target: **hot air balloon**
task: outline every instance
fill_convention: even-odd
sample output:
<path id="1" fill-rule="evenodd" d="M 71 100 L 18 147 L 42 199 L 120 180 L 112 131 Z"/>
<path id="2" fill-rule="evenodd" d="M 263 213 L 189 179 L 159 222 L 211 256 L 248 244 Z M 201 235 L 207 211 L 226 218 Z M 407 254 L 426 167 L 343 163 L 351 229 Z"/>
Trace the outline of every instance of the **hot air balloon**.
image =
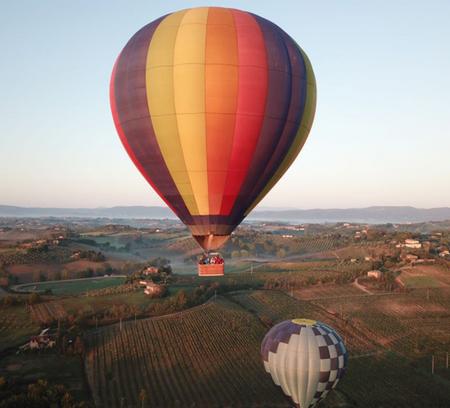
<path id="1" fill-rule="evenodd" d="M 319 402 L 326 397 L 329 391 L 335 387 L 344 374 L 346 369 L 348 356 L 345 346 L 340 336 L 329 326 L 321 322 L 307 319 L 295 319 L 281 322 L 273 327 L 266 335 L 262 343 L 261 350 L 265 370 L 270 373 L 274 382 L 281 387 L 284 393 L 291 398 L 296 407 L 303 408 L 313 407 Z"/>
<path id="2" fill-rule="evenodd" d="M 193 236 L 205 251 L 215 250 L 225 243 L 234 229 L 262 199 L 286 171 L 300 151 L 312 126 L 316 103 L 316 86 L 312 67 L 304 51 L 281 29 L 270 21 L 251 13 L 233 9 L 213 7 L 200 7 L 175 12 L 157 19 L 139 30 L 127 43 L 118 57 L 113 69 L 110 85 L 110 101 L 115 126 L 122 142 L 131 159 L 148 182 L 171 209 L 189 228 Z"/>

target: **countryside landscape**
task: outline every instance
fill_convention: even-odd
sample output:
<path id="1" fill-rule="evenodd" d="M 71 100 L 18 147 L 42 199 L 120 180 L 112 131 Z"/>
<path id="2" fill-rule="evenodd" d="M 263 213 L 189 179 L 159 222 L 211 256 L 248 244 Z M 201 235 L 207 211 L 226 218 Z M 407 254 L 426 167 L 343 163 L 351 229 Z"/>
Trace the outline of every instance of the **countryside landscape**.
<path id="1" fill-rule="evenodd" d="M 5 1 L 0 14 L 0 89 L 0 408 L 450 408 L 450 98 L 450 1 L 298 1 L 187 0 L 71 1 Z"/>
<path id="2" fill-rule="evenodd" d="M 1 309 L 0 332 L 1 370 L 1 407 L 13 407 L 30 397 L 30 388 L 37 402 L 59 392 L 63 406 L 136 407 L 166 407 L 187 406 L 288 407 L 288 403 L 263 369 L 259 354 L 259 345 L 267 329 L 282 320 L 303 316 L 325 322 L 338 330 L 349 350 L 349 368 L 345 379 L 321 405 L 325 407 L 446 407 L 450 400 L 450 370 L 447 365 L 450 339 L 450 222 L 371 225 L 354 223 L 294 224 L 283 222 L 251 222 L 243 224 L 221 251 L 227 260 L 225 277 L 209 278 L 196 276 L 196 259 L 202 252 L 182 224 L 173 220 L 132 219 L 133 227 L 110 219 L 2 218 L 0 225 Z M 141 283 L 150 269 L 152 281 L 165 286 L 165 292 L 147 296 Z"/>

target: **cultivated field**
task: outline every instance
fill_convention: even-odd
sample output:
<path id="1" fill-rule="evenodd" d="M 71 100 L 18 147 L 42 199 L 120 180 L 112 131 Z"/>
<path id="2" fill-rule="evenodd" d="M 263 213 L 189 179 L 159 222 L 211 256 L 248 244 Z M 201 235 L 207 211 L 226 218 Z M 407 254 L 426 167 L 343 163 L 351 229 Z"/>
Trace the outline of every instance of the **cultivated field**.
<path id="1" fill-rule="evenodd" d="M 376 352 L 380 348 L 365 333 L 350 325 L 345 321 L 310 302 L 297 300 L 282 292 L 281 291 L 264 291 L 242 292 L 237 292 L 231 296 L 232 300 L 240 305 L 251 313 L 259 317 L 262 322 L 269 328 L 273 325 L 283 320 L 297 318 L 305 318 L 318 320 L 331 325 L 340 333 L 349 349 L 354 355 L 358 355 Z"/>
<path id="2" fill-rule="evenodd" d="M 26 306 L 22 305 L 0 308 L 0 351 L 10 347 L 20 345 L 28 340 L 31 335 L 39 333 L 39 325 L 33 322 Z"/>
<path id="3" fill-rule="evenodd" d="M 450 351 L 450 288 L 438 288 L 436 289 L 417 289 L 412 291 L 400 293 L 389 293 L 369 295 L 361 295 L 335 296 L 330 291 L 329 296 L 321 296 L 311 299 L 311 303 L 332 315 L 336 316 L 362 331 L 366 333 L 378 343 L 384 347 L 398 352 L 408 356 L 419 356 L 425 354 Z M 301 296 L 301 290 L 299 292 L 297 296 Z"/>
<path id="4" fill-rule="evenodd" d="M 433 265 L 429 266 L 418 266 L 402 268 L 402 271 L 399 277 L 400 281 L 408 288 L 425 288 L 446 287 L 450 287 L 450 270 L 446 269 L 441 266 L 436 266 Z"/>
<path id="5" fill-rule="evenodd" d="M 442 365 L 442 355 L 437 355 L 437 375 L 431 376 L 426 360 L 415 360 L 390 350 L 372 338 L 372 334 L 308 301 L 299 301 L 281 292 L 273 291 L 236 292 L 235 294 L 190 310 L 169 316 L 124 323 L 122 330 L 116 325 L 91 332 L 87 338 L 87 349 L 85 363 L 87 375 L 97 406 L 106 407 L 143 407 L 286 407 L 291 406 L 283 399 L 281 391 L 272 385 L 270 378 L 263 370 L 259 354 L 260 342 L 268 329 L 267 318 L 275 323 L 279 320 L 301 316 L 321 320 L 333 326 L 343 335 L 350 352 L 349 370 L 347 375 L 321 407 L 357 407 L 442 408 L 449 405 L 450 382 Z"/>
<path id="6" fill-rule="evenodd" d="M 55 321 L 59 320 L 63 320 L 67 317 L 67 313 L 61 303 L 62 302 L 55 301 L 51 302 L 45 302 L 30 306 L 31 317 L 34 321 L 44 325 L 48 325 Z"/>
<path id="7" fill-rule="evenodd" d="M 97 405 L 105 407 L 140 406 L 143 397 L 151 407 L 188 407 L 192 406 L 213 407 L 245 407 L 260 406 L 285 407 L 284 399 L 264 371 L 260 360 L 259 349 L 265 330 L 257 318 L 228 302 L 221 300 L 176 315 L 126 323 L 121 332 L 117 325 L 94 332 L 87 339 L 86 367 L 88 379 Z"/>
<path id="8" fill-rule="evenodd" d="M 366 295 L 366 293 L 357 287 L 353 284 L 344 284 L 340 285 L 332 284 L 328 284 L 326 285 L 316 285 L 307 287 L 294 291 L 295 297 L 301 300 L 312 300 L 316 299 L 333 297 L 336 298 L 352 296 L 357 296 Z"/>
<path id="9" fill-rule="evenodd" d="M 67 280 L 43 282 L 37 282 L 30 284 L 16 285 L 15 290 L 19 292 L 44 292 L 47 290 L 51 290 L 52 294 L 59 295 L 77 295 L 91 290 L 95 290 L 120 285 L 124 283 L 124 276 L 111 276 L 109 277 L 102 277 Z"/>

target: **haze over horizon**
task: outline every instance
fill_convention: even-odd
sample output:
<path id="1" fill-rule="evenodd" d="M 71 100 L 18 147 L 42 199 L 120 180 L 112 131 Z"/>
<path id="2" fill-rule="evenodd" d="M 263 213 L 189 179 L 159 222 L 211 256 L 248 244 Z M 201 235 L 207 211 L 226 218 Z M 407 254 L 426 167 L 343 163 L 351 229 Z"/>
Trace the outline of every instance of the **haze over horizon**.
<path id="1" fill-rule="evenodd" d="M 360 208 L 372 206 L 413 206 L 421 209 L 450 206 L 449 176 L 450 124 L 448 119 L 450 102 L 450 54 L 448 50 L 450 3 L 437 0 L 425 3 L 417 1 L 379 2 L 374 4 L 349 1 L 344 4 L 277 1 L 244 2 L 210 0 L 209 4 L 249 10 L 275 22 L 295 39 L 309 55 L 317 78 L 318 98 L 316 118 L 308 141 L 292 167 L 262 202 L 259 207 L 322 208 Z M 116 134 L 109 107 L 108 85 L 113 64 L 121 49 L 132 35 L 145 24 L 170 11 L 205 4 L 199 1 L 136 1 L 129 3 L 109 1 L 67 3 L 62 8 L 59 2 L 49 0 L 24 6 L 20 3 L 6 3 L 0 17 L 0 33 L 5 40 L 0 46 L 5 63 L 0 68 L 0 83 L 5 97 L 1 99 L 0 204 L 33 207 L 87 208 L 126 205 L 165 205 L 131 163 Z"/>

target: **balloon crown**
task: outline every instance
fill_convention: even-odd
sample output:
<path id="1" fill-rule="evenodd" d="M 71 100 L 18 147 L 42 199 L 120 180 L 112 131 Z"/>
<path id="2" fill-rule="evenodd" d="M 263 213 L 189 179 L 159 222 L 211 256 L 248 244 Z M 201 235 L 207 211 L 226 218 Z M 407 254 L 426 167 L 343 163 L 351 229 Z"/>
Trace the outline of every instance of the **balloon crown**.
<path id="1" fill-rule="evenodd" d="M 295 318 L 297 319 L 292 319 L 292 323 L 300 325 L 312 326 L 316 324 L 318 322 L 315 320 L 308 319 L 302 318 Z"/>

